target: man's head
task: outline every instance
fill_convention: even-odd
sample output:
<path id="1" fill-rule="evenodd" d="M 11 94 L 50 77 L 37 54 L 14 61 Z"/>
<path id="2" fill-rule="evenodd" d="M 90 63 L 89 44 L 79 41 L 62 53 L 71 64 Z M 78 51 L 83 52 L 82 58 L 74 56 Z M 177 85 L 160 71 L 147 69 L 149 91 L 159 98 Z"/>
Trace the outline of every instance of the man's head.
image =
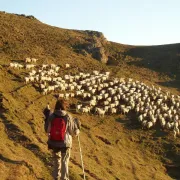
<path id="1" fill-rule="evenodd" d="M 69 103 L 66 101 L 62 99 L 58 99 L 56 102 L 55 106 L 55 110 L 67 110 L 68 106 L 69 108 Z"/>

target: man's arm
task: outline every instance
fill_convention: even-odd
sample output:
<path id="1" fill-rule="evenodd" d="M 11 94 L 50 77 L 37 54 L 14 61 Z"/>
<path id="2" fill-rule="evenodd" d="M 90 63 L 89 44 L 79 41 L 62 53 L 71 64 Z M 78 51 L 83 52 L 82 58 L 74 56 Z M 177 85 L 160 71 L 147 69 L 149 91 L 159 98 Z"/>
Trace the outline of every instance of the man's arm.
<path id="1" fill-rule="evenodd" d="M 78 135 L 80 132 L 80 128 L 81 124 L 79 120 L 76 118 L 74 118 L 70 115 L 68 115 L 68 130 L 71 135 Z"/>
<path id="2" fill-rule="evenodd" d="M 43 113 L 45 117 L 44 122 L 44 128 L 45 132 L 47 132 L 49 123 L 49 118 L 51 115 L 51 113 L 50 108 L 48 103 L 46 107 L 43 112 Z"/>
<path id="3" fill-rule="evenodd" d="M 49 105 L 49 103 L 44 110 L 43 113 L 45 117 L 45 119 L 46 121 L 51 113 Z"/>

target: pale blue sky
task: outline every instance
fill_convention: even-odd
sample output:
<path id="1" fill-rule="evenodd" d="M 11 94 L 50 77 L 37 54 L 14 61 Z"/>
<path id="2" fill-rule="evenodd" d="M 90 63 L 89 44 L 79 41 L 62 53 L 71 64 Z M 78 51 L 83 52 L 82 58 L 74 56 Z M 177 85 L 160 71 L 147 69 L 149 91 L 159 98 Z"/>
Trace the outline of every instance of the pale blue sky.
<path id="1" fill-rule="evenodd" d="M 30 15 L 34 15 L 38 19 L 43 22 L 50 25 L 69 29 L 90 30 L 94 30 L 102 32 L 108 40 L 124 44 L 139 45 L 155 45 L 175 43 L 180 43 L 180 0 L 88 0 L 19 0 L 0 0 L 0 10 L 5 12 Z"/>

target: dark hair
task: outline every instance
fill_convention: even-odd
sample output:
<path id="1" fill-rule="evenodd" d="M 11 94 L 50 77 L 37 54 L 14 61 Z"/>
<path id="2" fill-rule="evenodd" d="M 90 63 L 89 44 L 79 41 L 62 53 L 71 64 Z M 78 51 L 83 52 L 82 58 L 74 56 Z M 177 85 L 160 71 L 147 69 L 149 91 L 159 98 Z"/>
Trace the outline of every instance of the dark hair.
<path id="1" fill-rule="evenodd" d="M 55 110 L 66 110 L 68 106 L 68 102 L 62 99 L 58 99 L 56 102 L 55 106 Z"/>

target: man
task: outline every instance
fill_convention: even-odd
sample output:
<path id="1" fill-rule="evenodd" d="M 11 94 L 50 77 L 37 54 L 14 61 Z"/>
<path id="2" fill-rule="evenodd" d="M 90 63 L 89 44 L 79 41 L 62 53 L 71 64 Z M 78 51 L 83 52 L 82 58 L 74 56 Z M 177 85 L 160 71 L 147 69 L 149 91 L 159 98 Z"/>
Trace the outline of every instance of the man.
<path id="1" fill-rule="evenodd" d="M 45 116 L 49 115 L 46 122 L 45 123 L 45 131 L 47 132 L 48 138 L 48 148 L 53 150 L 53 159 L 54 163 L 53 170 L 53 178 L 56 180 L 60 180 L 58 179 L 65 180 L 69 180 L 69 175 L 68 166 L 70 155 L 70 150 L 72 146 L 72 136 L 74 135 L 78 136 L 80 127 L 80 122 L 76 119 L 75 119 L 66 111 L 69 106 L 67 102 L 63 100 L 57 100 L 54 111 L 51 115 L 48 106 L 46 108 L 44 111 Z M 56 129 L 59 125 L 58 133 Z M 57 134 L 60 132 L 58 136 Z"/>

